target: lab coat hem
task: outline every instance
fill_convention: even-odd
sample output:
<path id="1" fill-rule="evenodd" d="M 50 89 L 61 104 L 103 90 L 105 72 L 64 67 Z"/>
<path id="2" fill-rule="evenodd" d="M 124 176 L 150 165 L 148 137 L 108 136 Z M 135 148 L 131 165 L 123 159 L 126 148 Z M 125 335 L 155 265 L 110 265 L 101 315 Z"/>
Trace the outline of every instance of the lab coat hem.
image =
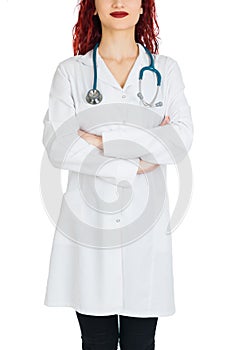
<path id="1" fill-rule="evenodd" d="M 95 312 L 91 311 L 91 312 L 73 305 L 65 304 L 60 305 L 58 304 L 44 303 L 45 306 L 50 307 L 64 307 L 73 308 L 74 310 L 84 314 L 96 316 L 104 316 L 116 314 L 125 316 L 134 317 L 165 317 L 174 315 L 176 313 L 176 309 L 172 309 L 171 311 L 163 312 L 146 313 L 141 314 L 139 313 L 127 310 L 126 309 L 122 310 L 117 309 L 109 311 L 103 312 Z"/>

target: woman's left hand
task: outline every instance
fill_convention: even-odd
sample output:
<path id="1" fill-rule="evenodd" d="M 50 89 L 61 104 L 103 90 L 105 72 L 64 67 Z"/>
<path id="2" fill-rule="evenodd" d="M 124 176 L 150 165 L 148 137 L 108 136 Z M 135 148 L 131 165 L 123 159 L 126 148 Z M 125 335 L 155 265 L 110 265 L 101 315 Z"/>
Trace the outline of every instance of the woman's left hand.
<path id="1" fill-rule="evenodd" d="M 80 137 L 81 137 L 90 144 L 91 144 L 97 147 L 102 150 L 103 150 L 102 140 L 102 136 L 100 136 L 83 131 L 85 130 L 79 129 L 77 132 Z"/>

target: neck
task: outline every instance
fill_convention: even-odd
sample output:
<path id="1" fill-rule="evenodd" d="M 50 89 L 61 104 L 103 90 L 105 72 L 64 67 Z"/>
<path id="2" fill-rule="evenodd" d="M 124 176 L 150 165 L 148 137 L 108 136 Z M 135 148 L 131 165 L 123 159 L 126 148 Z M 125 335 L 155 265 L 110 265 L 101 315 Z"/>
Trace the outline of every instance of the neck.
<path id="1" fill-rule="evenodd" d="M 138 56 L 139 50 L 134 38 L 134 31 L 130 30 L 129 31 L 123 30 L 122 31 L 118 30 L 118 31 L 106 29 L 102 26 L 102 35 L 100 43 L 98 49 L 99 54 L 106 59 L 110 59 L 120 61 L 126 58 L 134 58 Z"/>

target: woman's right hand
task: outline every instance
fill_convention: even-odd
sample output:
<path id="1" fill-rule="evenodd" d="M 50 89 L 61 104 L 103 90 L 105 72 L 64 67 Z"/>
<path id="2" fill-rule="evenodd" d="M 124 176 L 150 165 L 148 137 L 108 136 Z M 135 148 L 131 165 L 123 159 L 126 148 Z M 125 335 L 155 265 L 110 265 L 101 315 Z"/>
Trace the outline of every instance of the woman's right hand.
<path id="1" fill-rule="evenodd" d="M 137 174 L 141 174 L 147 172 L 149 172 L 155 169 L 160 165 L 158 164 L 150 163 L 145 161 L 141 159 L 140 158 L 139 166 L 137 172 Z"/>
<path id="2" fill-rule="evenodd" d="M 147 172 L 149 172 L 155 169 L 160 165 L 158 164 L 150 163 L 145 161 L 141 159 L 140 160 L 140 161 L 138 169 L 137 174 L 141 174 Z M 169 123 L 170 122 L 170 118 L 169 116 L 165 116 L 163 120 L 159 125 L 159 126 L 163 126 Z"/>

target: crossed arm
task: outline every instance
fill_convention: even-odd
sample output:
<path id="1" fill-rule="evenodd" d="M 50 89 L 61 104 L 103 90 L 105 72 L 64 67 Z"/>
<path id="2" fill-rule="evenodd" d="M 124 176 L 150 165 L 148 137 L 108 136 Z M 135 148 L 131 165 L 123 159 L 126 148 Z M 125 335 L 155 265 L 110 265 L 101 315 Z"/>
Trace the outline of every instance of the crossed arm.
<path id="1" fill-rule="evenodd" d="M 164 73 L 166 81 L 164 94 L 166 107 L 164 114 L 171 117 L 165 117 L 161 125 L 146 130 L 129 127 L 115 130 L 105 131 L 101 136 L 90 134 L 80 129 L 79 120 L 72 94 L 71 84 L 67 73 L 63 65 L 59 64 L 55 72 L 52 82 L 49 97 L 49 106 L 44 118 L 43 142 L 49 159 L 54 167 L 73 171 L 92 176 L 97 176 L 110 183 L 122 182 L 123 187 L 134 181 L 135 175 L 150 171 L 163 164 L 173 164 L 179 161 L 184 157 L 191 146 L 193 130 L 190 108 L 184 94 L 184 84 L 178 64 L 173 59 L 167 59 L 168 63 Z M 132 147 L 127 147 L 128 143 Z"/>
<path id="2" fill-rule="evenodd" d="M 86 132 L 84 130 L 80 129 L 77 132 L 80 137 L 90 144 L 100 149 L 101 150 L 103 150 L 102 136 L 97 135 Z M 141 159 L 140 158 L 139 166 L 137 172 L 137 174 L 140 174 L 151 171 L 158 167 L 160 165 L 147 162 Z M 163 120 L 160 124 L 160 126 L 162 126 L 168 124 L 170 120 L 170 118 L 169 116 L 165 116 Z"/>

